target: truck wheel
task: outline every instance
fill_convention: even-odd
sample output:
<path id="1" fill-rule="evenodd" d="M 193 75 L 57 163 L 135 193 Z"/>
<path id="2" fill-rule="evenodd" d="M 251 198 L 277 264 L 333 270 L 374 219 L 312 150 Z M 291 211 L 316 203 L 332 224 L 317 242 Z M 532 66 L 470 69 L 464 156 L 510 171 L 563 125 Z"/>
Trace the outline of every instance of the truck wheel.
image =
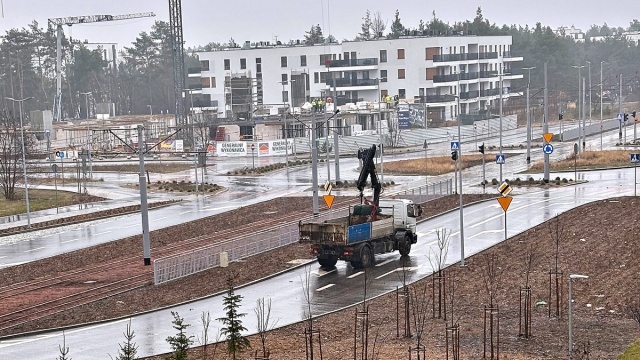
<path id="1" fill-rule="evenodd" d="M 337 263 L 338 259 L 337 257 L 331 257 L 329 258 L 318 258 L 318 262 L 322 268 L 330 268 L 334 267 Z"/>
<path id="2" fill-rule="evenodd" d="M 403 256 L 408 256 L 410 252 L 411 248 L 411 241 L 410 237 L 406 236 L 405 236 L 403 240 L 399 242 L 399 251 L 402 257 Z"/>
<path id="3" fill-rule="evenodd" d="M 360 261 L 361 267 L 365 268 L 373 266 L 375 264 L 375 260 L 374 255 L 372 249 L 368 246 L 364 246 L 361 250 L 361 257 Z"/>

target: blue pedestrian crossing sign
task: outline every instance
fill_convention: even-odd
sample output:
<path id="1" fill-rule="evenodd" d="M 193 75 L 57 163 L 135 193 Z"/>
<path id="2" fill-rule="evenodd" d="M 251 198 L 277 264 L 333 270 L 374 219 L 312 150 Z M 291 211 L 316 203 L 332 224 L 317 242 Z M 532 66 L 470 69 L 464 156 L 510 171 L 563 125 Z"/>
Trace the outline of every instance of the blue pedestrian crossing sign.
<path id="1" fill-rule="evenodd" d="M 505 164 L 505 155 L 503 154 L 497 154 L 496 157 L 496 164 Z"/>
<path id="2" fill-rule="evenodd" d="M 640 163 L 640 154 L 636 154 L 632 153 L 630 155 L 630 162 L 633 163 Z"/>
<path id="3" fill-rule="evenodd" d="M 623 117 L 622 113 L 618 113 L 617 116 L 617 120 L 622 121 Z"/>
<path id="4" fill-rule="evenodd" d="M 452 142 L 450 143 L 451 149 L 452 151 L 456 151 L 460 149 L 460 145 L 459 142 Z"/>
<path id="5" fill-rule="evenodd" d="M 552 145 L 550 144 L 546 144 L 543 146 L 543 150 L 544 154 L 552 154 L 554 149 Z"/>

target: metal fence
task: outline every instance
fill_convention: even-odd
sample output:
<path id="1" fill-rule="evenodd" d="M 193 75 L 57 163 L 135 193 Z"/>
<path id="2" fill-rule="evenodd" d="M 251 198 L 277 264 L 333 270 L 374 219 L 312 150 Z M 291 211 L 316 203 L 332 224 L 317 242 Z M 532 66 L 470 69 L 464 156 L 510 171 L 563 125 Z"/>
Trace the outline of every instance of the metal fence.
<path id="1" fill-rule="evenodd" d="M 287 245 L 298 242 L 298 221 L 292 221 L 279 226 L 255 233 L 235 237 L 220 243 L 198 248 L 181 253 L 154 260 L 154 284 L 157 285 L 220 266 L 220 256 L 223 251 L 227 253 L 229 262 L 238 260 Z M 419 203 L 435 199 L 452 193 L 452 180 L 448 179 L 440 182 L 423 185 L 418 187 L 389 194 L 401 198 L 407 198 Z M 348 208 L 340 208 L 325 212 L 316 218 L 310 215 L 299 220 L 321 221 L 348 215 Z"/>
<path id="2" fill-rule="evenodd" d="M 417 187 L 390 194 L 400 198 L 410 199 L 415 203 L 424 203 L 453 193 L 453 179 L 447 179 L 439 182 L 427 184 Z"/>

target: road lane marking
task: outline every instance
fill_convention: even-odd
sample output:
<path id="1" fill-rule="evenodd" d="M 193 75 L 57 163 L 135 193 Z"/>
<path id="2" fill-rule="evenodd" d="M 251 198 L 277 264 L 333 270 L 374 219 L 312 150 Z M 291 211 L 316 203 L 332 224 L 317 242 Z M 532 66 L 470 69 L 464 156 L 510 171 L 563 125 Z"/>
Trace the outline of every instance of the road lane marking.
<path id="1" fill-rule="evenodd" d="M 98 236 L 110 233 L 113 231 L 106 231 L 104 232 L 93 234 L 94 236 Z"/>
<path id="2" fill-rule="evenodd" d="M 27 253 L 35 251 L 46 248 L 44 247 L 39 247 L 34 249 L 23 251 L 26 253 Z"/>
<path id="3" fill-rule="evenodd" d="M 124 228 L 129 228 L 139 226 L 139 224 L 134 224 L 132 225 L 131 225 L 123 227 Z"/>
<path id="4" fill-rule="evenodd" d="M 163 220 L 169 218 L 169 216 L 164 216 L 166 217 L 163 217 L 155 219 L 155 221 Z"/>
<path id="5" fill-rule="evenodd" d="M 483 234 L 488 233 L 500 233 L 504 231 L 504 228 L 500 228 L 502 229 L 490 230 L 488 230 L 480 232 L 467 238 L 468 239 L 472 239 Z"/>
<path id="6" fill-rule="evenodd" d="M 8 257 L 6 256 L 0 256 L 0 259 Z"/>
<path id="7" fill-rule="evenodd" d="M 186 214 L 194 212 L 192 211 L 194 210 L 190 210 L 188 211 L 187 211 L 179 213 L 179 215 L 183 215 Z"/>
<path id="8" fill-rule="evenodd" d="M 321 269 L 314 271 L 312 271 L 312 274 L 317 275 L 315 276 L 321 277 L 326 275 L 337 271 L 338 270 L 334 268 L 333 270 L 327 271 Z"/>
<path id="9" fill-rule="evenodd" d="M 375 265 L 377 267 L 383 266 L 391 262 L 395 261 L 395 259 L 390 259 Z"/>
<path id="10" fill-rule="evenodd" d="M 396 272 L 407 271 L 414 271 L 420 268 L 423 265 L 417 265 L 419 266 L 411 267 L 403 267 L 397 268 L 393 270 L 383 274 L 375 278 L 375 279 L 379 279 L 386 276 Z"/>
<path id="11" fill-rule="evenodd" d="M 63 241 L 60 243 L 66 243 L 73 242 L 78 240 L 80 239 L 72 239 L 70 240 Z"/>
<path id="12" fill-rule="evenodd" d="M 318 292 L 332 287 L 336 284 L 329 284 L 325 286 L 317 289 L 315 290 Z"/>
<path id="13" fill-rule="evenodd" d="M 353 274 L 347 277 L 349 279 L 351 279 L 363 274 L 365 273 L 363 271 L 359 271 L 359 272 Z"/>

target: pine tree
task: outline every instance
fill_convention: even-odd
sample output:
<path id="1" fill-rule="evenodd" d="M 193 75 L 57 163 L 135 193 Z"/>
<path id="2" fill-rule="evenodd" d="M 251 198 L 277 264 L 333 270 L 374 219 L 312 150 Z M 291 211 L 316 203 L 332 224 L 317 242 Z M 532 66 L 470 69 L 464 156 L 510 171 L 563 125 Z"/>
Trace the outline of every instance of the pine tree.
<path id="1" fill-rule="evenodd" d="M 59 345 L 59 349 L 60 355 L 57 359 L 58 360 L 71 360 L 71 358 L 66 356 L 69 354 L 69 347 L 66 346 L 66 338 L 64 332 L 63 333 L 63 341 L 62 345 Z"/>
<path id="2" fill-rule="evenodd" d="M 178 332 L 175 336 L 169 336 L 166 340 L 170 345 L 173 351 L 173 353 L 169 356 L 168 360 L 187 360 L 187 351 L 193 343 L 193 336 L 187 336 L 185 332 L 190 325 L 184 323 L 184 319 L 180 317 L 178 313 L 172 311 L 171 313 L 174 318 L 172 322 L 173 326 Z"/>
<path id="3" fill-rule="evenodd" d="M 125 343 L 119 345 L 120 349 L 117 356 L 114 360 L 134 360 L 138 359 L 137 355 L 137 351 L 138 347 L 133 341 L 135 336 L 135 332 L 131 328 L 131 319 L 127 325 L 126 332 L 122 334 L 125 336 Z"/>
<path id="4" fill-rule="evenodd" d="M 325 42 L 325 39 L 323 35 L 322 30 L 319 24 L 316 25 L 311 27 L 310 31 L 305 32 L 304 41 L 305 45 L 308 45 L 321 44 Z"/>
<path id="5" fill-rule="evenodd" d="M 399 10 L 396 10 L 394 20 L 391 25 L 389 37 L 393 39 L 397 39 L 398 38 L 402 35 L 404 34 L 405 28 L 402 24 L 399 15 Z"/>
<path id="6" fill-rule="evenodd" d="M 242 319 L 247 313 L 238 313 L 238 310 L 243 297 L 240 295 L 235 294 L 233 285 L 230 285 L 226 295 L 223 299 L 223 302 L 226 313 L 226 317 L 216 319 L 225 325 L 221 328 L 221 333 L 226 339 L 227 349 L 227 353 L 232 355 L 232 359 L 236 360 L 236 354 L 245 350 L 251 348 L 249 341 L 246 337 L 242 336 L 242 332 L 247 330 L 242 324 Z"/>
<path id="7" fill-rule="evenodd" d="M 371 35 L 372 22 L 371 18 L 371 14 L 369 10 L 367 8 L 365 15 L 362 19 L 363 19 L 363 22 L 361 26 L 361 31 L 358 35 L 358 38 L 362 40 L 371 40 L 372 36 Z"/>

